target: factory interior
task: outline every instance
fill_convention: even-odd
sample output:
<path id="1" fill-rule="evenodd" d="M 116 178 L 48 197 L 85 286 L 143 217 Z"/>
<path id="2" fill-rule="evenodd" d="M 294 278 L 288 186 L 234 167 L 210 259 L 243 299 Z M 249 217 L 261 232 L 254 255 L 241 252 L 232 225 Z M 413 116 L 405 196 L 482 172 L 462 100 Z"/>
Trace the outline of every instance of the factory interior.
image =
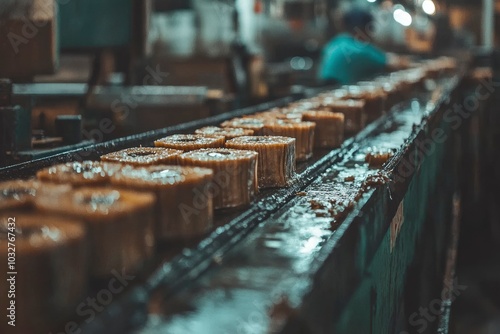
<path id="1" fill-rule="evenodd" d="M 500 111 L 500 0 L 0 0 L 0 304 L 1 334 L 269 334 L 500 334 Z"/>

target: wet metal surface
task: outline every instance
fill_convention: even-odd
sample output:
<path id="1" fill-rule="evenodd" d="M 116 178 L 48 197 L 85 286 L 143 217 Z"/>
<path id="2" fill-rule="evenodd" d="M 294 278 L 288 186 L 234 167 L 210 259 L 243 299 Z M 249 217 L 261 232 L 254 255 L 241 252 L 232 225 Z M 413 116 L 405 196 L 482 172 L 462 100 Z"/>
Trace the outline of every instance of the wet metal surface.
<path id="1" fill-rule="evenodd" d="M 430 94 L 423 94 L 417 98 L 397 107 L 389 117 L 367 131 L 369 135 L 351 145 L 341 161 L 334 164 L 304 190 L 296 193 L 294 198 L 257 228 L 229 252 L 214 259 L 217 265 L 201 277 L 198 281 L 171 298 L 164 298 L 162 290 L 156 291 L 149 303 L 149 313 L 146 325 L 134 333 L 261 333 L 279 331 L 287 318 L 299 310 L 303 296 L 312 288 L 314 274 L 321 262 L 322 246 L 344 228 L 341 224 L 348 213 L 357 207 L 362 196 L 369 196 L 372 188 L 382 185 L 388 180 L 383 170 L 370 168 L 365 161 L 366 153 L 374 149 L 398 150 L 412 133 L 415 124 L 419 124 L 426 115 Z"/>
<path id="2" fill-rule="evenodd" d="M 348 226 L 350 219 L 343 220 L 350 213 L 359 215 L 360 203 L 369 198 L 373 188 L 384 183 L 387 177 L 386 173 L 369 167 L 365 160 L 367 151 L 375 149 L 398 150 L 392 160 L 398 159 L 399 150 L 430 108 L 425 104 L 430 98 L 430 94 L 423 94 L 416 99 L 396 107 L 396 111 L 370 125 L 354 139 L 347 140 L 341 149 L 328 152 L 317 152 L 311 161 L 298 165 L 299 176 L 294 184 L 288 188 L 262 191 L 253 205 L 244 211 L 223 213 L 216 218 L 217 229 L 199 243 L 169 246 L 162 252 L 159 260 L 129 295 L 118 302 L 111 304 L 101 316 L 85 328 L 85 333 L 122 333 L 130 331 L 131 326 L 140 327 L 134 333 L 264 333 L 270 329 L 278 331 L 287 317 L 296 313 L 305 295 L 313 287 L 313 278 L 325 259 Z M 101 144 L 82 150 L 0 171 L 0 179 L 7 179 L 13 175 L 31 175 L 39 168 L 59 162 L 73 160 L 75 156 L 84 155 L 94 159 L 102 154 L 133 146 L 150 144 L 155 139 L 169 134 L 187 132 L 195 128 L 219 123 L 238 114 L 232 113 L 153 132 Z M 276 103 L 258 106 L 262 110 L 285 103 L 285 99 Z M 248 109 L 237 113 L 241 114 L 255 112 L 260 110 Z"/>

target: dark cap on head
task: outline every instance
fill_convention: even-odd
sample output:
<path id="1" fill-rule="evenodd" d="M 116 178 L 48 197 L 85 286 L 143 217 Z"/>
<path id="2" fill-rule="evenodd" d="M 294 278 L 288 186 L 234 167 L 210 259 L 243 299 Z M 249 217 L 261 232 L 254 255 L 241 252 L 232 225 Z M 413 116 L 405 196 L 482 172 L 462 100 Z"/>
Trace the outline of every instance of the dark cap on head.
<path id="1" fill-rule="evenodd" d="M 373 22 L 373 17 L 369 11 L 359 8 L 353 8 L 346 12 L 343 17 L 343 23 L 346 30 L 350 32 L 355 32 L 358 30 L 365 31 L 369 29 L 369 25 Z"/>

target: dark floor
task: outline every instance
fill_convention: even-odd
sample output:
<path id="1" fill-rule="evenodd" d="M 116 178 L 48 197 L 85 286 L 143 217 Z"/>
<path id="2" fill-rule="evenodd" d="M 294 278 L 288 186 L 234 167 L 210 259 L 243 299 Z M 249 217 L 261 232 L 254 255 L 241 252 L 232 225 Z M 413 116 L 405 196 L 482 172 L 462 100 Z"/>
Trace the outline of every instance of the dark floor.
<path id="1" fill-rule="evenodd" d="M 451 317 L 450 334 L 500 334 L 500 241 L 498 229 L 500 225 L 498 211 L 488 217 L 486 222 L 473 221 L 472 217 L 461 222 L 463 227 L 459 247 L 457 269 L 458 284 L 468 286 L 458 298 L 453 302 Z M 475 234 L 470 232 L 470 227 L 475 225 L 479 227 L 489 227 L 484 234 L 479 233 Z"/>
<path id="2" fill-rule="evenodd" d="M 461 217 L 459 242 L 458 247 L 456 273 L 459 284 L 467 286 L 466 290 L 452 303 L 450 334 L 500 334 L 500 191 L 500 157 L 497 152 L 500 145 L 500 115 L 498 111 L 500 96 L 497 92 L 471 119 L 469 123 L 465 122 L 461 135 L 461 142 L 460 146 L 462 160 L 458 163 L 460 171 Z"/>

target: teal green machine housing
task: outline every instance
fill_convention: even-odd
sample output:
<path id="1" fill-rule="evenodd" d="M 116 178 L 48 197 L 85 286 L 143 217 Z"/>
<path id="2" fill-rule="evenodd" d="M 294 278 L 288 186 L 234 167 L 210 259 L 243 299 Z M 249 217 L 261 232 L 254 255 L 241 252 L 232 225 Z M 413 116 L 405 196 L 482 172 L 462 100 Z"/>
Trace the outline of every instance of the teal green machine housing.
<path id="1" fill-rule="evenodd" d="M 131 38 L 132 14 L 132 0 L 58 0 L 58 15 L 59 23 L 58 27 L 59 47 L 62 49 L 75 49 L 111 47 L 115 47 L 124 46 L 128 44 Z"/>

